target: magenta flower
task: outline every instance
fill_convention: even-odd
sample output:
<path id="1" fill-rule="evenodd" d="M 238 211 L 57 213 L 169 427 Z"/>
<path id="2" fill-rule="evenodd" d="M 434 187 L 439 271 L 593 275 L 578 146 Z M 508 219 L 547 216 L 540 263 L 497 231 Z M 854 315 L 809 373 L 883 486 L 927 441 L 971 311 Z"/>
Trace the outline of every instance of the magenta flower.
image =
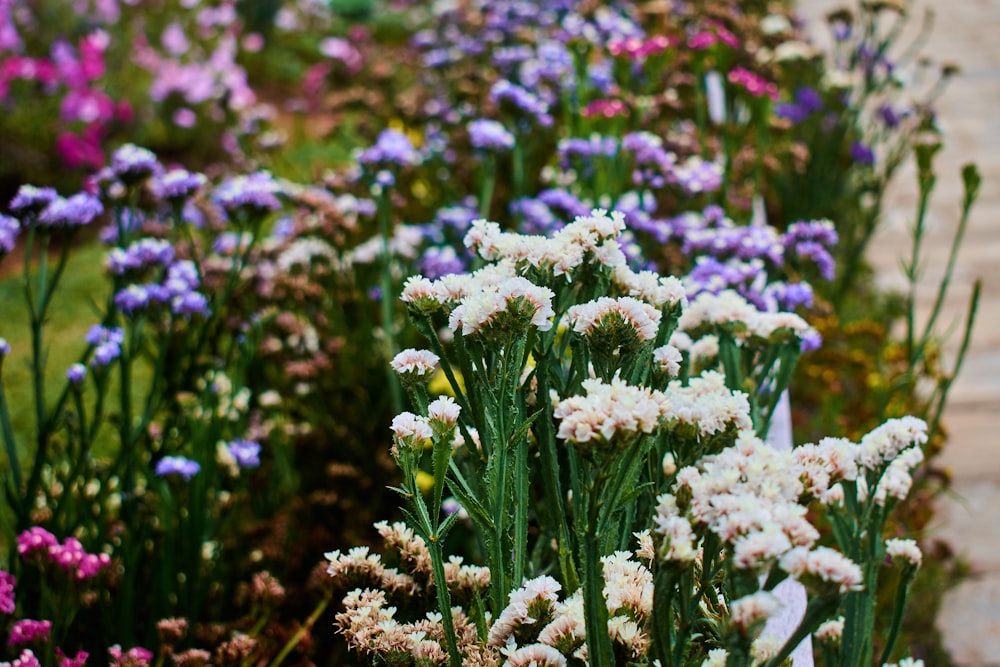
<path id="1" fill-rule="evenodd" d="M 14 647 L 26 645 L 37 640 L 44 642 L 48 639 L 52 624 L 50 620 L 41 620 L 23 619 L 14 623 L 9 632 L 8 642 L 8 646 Z"/>
<path id="2" fill-rule="evenodd" d="M 7 614 L 12 614 L 15 610 L 15 590 L 16 580 L 14 576 L 8 572 L 0 570 L 0 612 Z"/>

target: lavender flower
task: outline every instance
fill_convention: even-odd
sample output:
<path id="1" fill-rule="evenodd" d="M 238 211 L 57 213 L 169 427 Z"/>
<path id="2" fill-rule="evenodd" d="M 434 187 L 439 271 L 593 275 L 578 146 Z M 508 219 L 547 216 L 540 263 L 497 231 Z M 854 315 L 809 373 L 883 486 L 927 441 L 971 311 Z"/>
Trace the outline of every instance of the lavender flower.
<path id="1" fill-rule="evenodd" d="M 266 171 L 260 171 L 244 176 L 238 176 L 231 178 L 219 185 L 213 195 L 214 200 L 225 210 L 230 213 L 243 210 L 252 213 L 261 214 L 281 209 L 281 204 L 276 195 L 283 192 L 282 186 Z"/>
<path id="2" fill-rule="evenodd" d="M 850 145 L 849 152 L 852 160 L 859 165 L 870 166 L 875 163 L 875 154 L 871 147 L 859 142 L 855 142 Z"/>
<path id="3" fill-rule="evenodd" d="M 503 79 L 496 82 L 490 90 L 490 100 L 502 108 L 507 107 L 527 117 L 543 127 L 552 127 L 554 121 L 549 112 L 549 105 L 538 97 L 522 87 Z"/>
<path id="4" fill-rule="evenodd" d="M 12 217 L 0 214 L 0 253 L 9 252 L 13 250 L 20 227 L 19 221 Z"/>
<path id="5" fill-rule="evenodd" d="M 175 296 L 171 299 L 171 310 L 174 314 L 181 315 L 198 315 L 207 316 L 210 312 L 208 301 L 205 295 L 199 292 L 191 290 Z"/>
<path id="6" fill-rule="evenodd" d="M 87 193 L 81 192 L 66 199 L 60 198 L 54 199 L 40 214 L 38 220 L 40 224 L 51 227 L 77 227 L 87 225 L 104 212 L 104 208 L 99 199 Z"/>
<path id="7" fill-rule="evenodd" d="M 487 119 L 481 119 L 470 122 L 467 128 L 472 146 L 477 149 L 499 151 L 512 149 L 515 144 L 515 137 L 499 122 Z"/>
<path id="8" fill-rule="evenodd" d="M 8 341 L 4 338 L 0 338 L 0 358 L 1 358 L 9 354 L 11 349 Z"/>
<path id="9" fill-rule="evenodd" d="M 58 194 L 53 188 L 47 187 L 40 188 L 35 186 L 26 184 L 21 186 L 15 196 L 10 203 L 10 207 L 11 211 L 22 215 L 35 214 L 41 211 L 58 198 Z"/>
<path id="10" fill-rule="evenodd" d="M 145 308 L 150 303 L 150 295 L 144 285 L 132 284 L 118 291 L 114 297 L 114 302 L 117 308 L 125 314 L 130 316 L 138 310 Z"/>
<path id="11" fill-rule="evenodd" d="M 111 171 L 125 183 L 135 183 L 160 172 L 162 168 L 154 153 L 145 148 L 140 147 L 133 144 L 127 143 L 117 149 L 111 156 Z"/>
<path id="12" fill-rule="evenodd" d="M 70 383 L 77 385 L 82 382 L 86 375 L 86 367 L 80 363 L 75 363 L 67 369 L 66 376 Z"/>
<path id="13" fill-rule="evenodd" d="M 160 239 L 144 238 L 131 244 L 126 248 L 115 248 L 110 251 L 107 259 L 108 269 L 116 275 L 123 275 L 129 271 L 134 271 L 143 269 L 154 264 L 167 265 L 174 259 L 175 251 L 169 242 Z"/>
<path id="14" fill-rule="evenodd" d="M 406 166 L 418 164 L 420 160 L 419 155 L 406 135 L 396 130 L 386 129 L 379 134 L 375 144 L 362 152 L 358 157 L 358 161 L 364 165 L 387 165 Z"/>
<path id="15" fill-rule="evenodd" d="M 171 201 L 178 201 L 189 197 L 196 193 L 208 181 L 203 174 L 189 172 L 183 169 L 172 169 L 164 174 L 156 176 L 150 183 L 150 189 L 156 198 Z"/>
<path id="16" fill-rule="evenodd" d="M 192 477 L 200 472 L 201 466 L 197 462 L 182 456 L 165 456 L 157 462 L 155 469 L 155 474 L 161 477 L 172 475 L 180 475 L 185 481 L 189 481 Z"/>
<path id="17" fill-rule="evenodd" d="M 433 246 L 428 249 L 418 263 L 418 269 L 421 275 L 429 279 L 433 280 L 449 274 L 460 273 L 466 270 L 468 262 L 459 257 L 454 248 L 450 246 Z"/>
<path id="18" fill-rule="evenodd" d="M 121 345 L 124 341 L 124 331 L 120 328 L 106 328 L 100 325 L 94 325 L 88 332 L 85 339 L 88 344 L 95 346 L 93 359 L 91 361 L 91 365 L 96 368 L 107 366 L 114 360 L 121 356 Z"/>
<path id="19" fill-rule="evenodd" d="M 240 439 L 227 444 L 228 451 L 241 469 L 256 468 L 260 466 L 260 460 L 259 456 L 261 449 L 261 445 L 254 441 Z"/>

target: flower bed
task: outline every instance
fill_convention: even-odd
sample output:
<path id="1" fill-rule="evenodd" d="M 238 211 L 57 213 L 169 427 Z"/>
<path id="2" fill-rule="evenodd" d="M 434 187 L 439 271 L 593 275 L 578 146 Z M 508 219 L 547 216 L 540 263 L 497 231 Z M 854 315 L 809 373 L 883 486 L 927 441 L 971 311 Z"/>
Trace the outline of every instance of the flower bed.
<path id="1" fill-rule="evenodd" d="M 170 659 L 180 664 L 358 660 L 382 664 L 562 664 L 781 665 L 809 635 L 822 664 L 881 664 L 931 649 L 904 631 L 905 602 L 923 556 L 906 534 L 926 525 L 925 502 L 942 484 L 921 465 L 940 448 L 940 414 L 957 369 L 939 368 L 935 322 L 916 328 L 912 292 L 897 310 L 879 303 L 863 280 L 865 249 L 879 219 L 882 191 L 905 155 L 915 146 L 924 206 L 933 186 L 933 114 L 926 104 L 900 105 L 889 4 L 833 15 L 834 51 L 825 55 L 801 39 L 788 9 L 740 4 L 575 3 L 400 6 L 364 27 L 308 2 L 238 15 L 232 2 L 180 9 L 137 65 L 156 73 L 148 94 L 175 129 L 240 134 L 245 149 L 207 178 L 128 142 L 107 154 L 97 142 L 85 191 L 64 198 L 50 188 L 21 185 L 0 220 L 0 261 L 19 260 L 27 333 L 0 345 L 0 422 L 5 448 L 9 563 L 0 587 L 12 658 L 21 664 L 146 663 Z M 331 60 L 303 70 L 302 95 L 281 111 L 309 120 L 333 112 L 358 147 L 352 159 L 307 186 L 280 176 L 301 171 L 281 156 L 248 148 L 275 145 L 234 58 L 254 59 L 264 73 L 286 61 L 293 28 Z M 50 335 L 54 304 L 73 281 L 71 258 L 96 236 L 107 247 L 103 282 L 91 295 L 94 315 L 77 341 Z M 222 90 L 213 83 L 202 110 L 191 98 L 199 72 L 222 63 L 233 116 L 211 114 Z M 788 452 L 764 442 L 788 389 L 800 435 Z M 778 636 L 767 622 L 781 607 L 775 592 L 799 582 L 802 623 Z M 924 210 L 920 210 L 907 275 L 916 281 Z M 22 41 L 28 12 L 0 6 Z M 164 138 L 159 152 L 188 155 L 189 139 Z M 969 167 L 964 215 L 975 198 L 979 176 Z M 106 96 L 97 64 L 80 80 Z M 901 312 L 906 324 L 902 341 L 885 333 Z M 71 363 L 46 365 L 48 345 Z M 143 18 L 138 8 L 110 3 L 125 16 Z M 917 390 L 930 378 L 939 388 L 930 396 Z"/>

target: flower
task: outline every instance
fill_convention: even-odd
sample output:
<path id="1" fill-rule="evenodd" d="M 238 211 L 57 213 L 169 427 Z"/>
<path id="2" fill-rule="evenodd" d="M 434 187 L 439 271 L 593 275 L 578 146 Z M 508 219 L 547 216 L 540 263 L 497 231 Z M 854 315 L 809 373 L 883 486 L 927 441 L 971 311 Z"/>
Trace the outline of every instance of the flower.
<path id="1" fill-rule="evenodd" d="M 201 470 L 201 466 L 197 462 L 182 456 L 165 456 L 157 462 L 155 469 L 155 474 L 161 477 L 172 475 L 178 475 L 186 481 L 188 481 Z"/>
<path id="2" fill-rule="evenodd" d="M 240 439 L 231 442 L 227 444 L 227 449 L 239 468 L 243 469 L 250 468 L 256 468 L 260 466 L 260 460 L 259 455 L 261 450 L 261 446 L 258 442 Z"/>
<path id="3" fill-rule="evenodd" d="M 756 626 L 775 614 L 782 607 L 781 603 L 774 594 L 761 591 L 733 601 L 730 608 L 730 620 L 737 629 L 744 635 L 750 635 L 754 628 Z"/>
<path id="4" fill-rule="evenodd" d="M 653 352 L 653 359 L 659 370 L 670 377 L 676 377 L 680 372 L 680 366 L 683 361 L 683 356 L 678 348 L 668 344 L 655 349 Z"/>
<path id="5" fill-rule="evenodd" d="M 66 373 L 67 378 L 71 384 L 76 385 L 83 381 L 86 375 L 86 367 L 80 363 L 75 363 L 70 366 Z"/>
<path id="6" fill-rule="evenodd" d="M 911 539 L 888 539 L 885 544 L 887 557 L 904 562 L 913 567 L 919 567 L 922 562 L 922 553 L 919 547 L 915 541 Z"/>
<path id="7" fill-rule="evenodd" d="M 478 149 L 499 151 L 512 149 L 515 144 L 515 137 L 499 122 L 487 119 L 479 119 L 468 124 L 468 130 L 470 141 L 473 147 Z"/>
<path id="8" fill-rule="evenodd" d="M 385 129 L 379 135 L 374 145 L 360 153 L 357 160 L 363 165 L 387 165 L 406 166 L 420 163 L 420 158 L 409 139 L 404 133 L 391 129 Z"/>
<path id="9" fill-rule="evenodd" d="M 268 171 L 260 171 L 247 175 L 242 175 L 231 178 L 219 185 L 212 196 L 221 207 L 230 212 L 245 210 L 257 213 L 265 213 L 281 209 L 281 204 L 276 195 L 282 193 L 283 189 Z"/>
<path id="10" fill-rule="evenodd" d="M 0 252 L 11 252 L 14 248 L 18 234 L 20 230 L 20 224 L 18 220 L 12 217 L 6 215 L 0 214 Z"/>
<path id="11" fill-rule="evenodd" d="M 7 614 L 13 614 L 15 610 L 16 606 L 15 588 L 16 582 L 15 576 L 5 570 L 0 570 L 0 612 Z"/>
<path id="12" fill-rule="evenodd" d="M 616 299 L 608 297 L 601 297 L 596 300 L 568 308 L 567 317 L 575 332 L 588 336 L 597 333 L 608 335 L 618 326 L 625 324 L 632 330 L 639 341 L 650 341 L 655 339 L 661 317 L 660 311 L 648 304 L 631 297 L 623 297 Z"/>
<path id="13" fill-rule="evenodd" d="M 178 201 L 191 196 L 204 186 L 207 180 L 203 174 L 190 172 L 184 169 L 176 168 L 154 177 L 149 186 L 155 197 L 171 201 Z"/>
<path id="14" fill-rule="evenodd" d="M 519 276 L 509 278 L 498 284 L 483 283 L 478 291 L 472 293 L 462 299 L 460 305 L 453 310 L 449 318 L 449 328 L 456 333 L 461 332 L 463 336 L 484 332 L 495 327 L 499 329 L 512 328 L 516 331 L 524 324 L 530 323 L 541 331 L 548 331 L 552 326 L 551 319 L 555 314 L 551 304 L 555 294 L 548 288 L 535 285 L 525 278 Z"/>
<path id="15" fill-rule="evenodd" d="M 51 630 L 52 622 L 48 620 L 41 620 L 23 619 L 14 623 L 11 627 L 8 638 L 8 646 L 14 647 L 28 644 L 36 640 L 47 641 Z"/>
<path id="16" fill-rule="evenodd" d="M 408 444 L 415 443 L 422 443 L 423 441 L 432 437 L 433 433 L 427 418 L 419 416 L 409 412 L 403 412 L 396 416 L 392 421 L 390 428 L 395 436 L 396 440 Z"/>
<path id="17" fill-rule="evenodd" d="M 669 401 L 663 393 L 649 388 L 631 386 L 617 376 L 608 384 L 597 378 L 585 379 L 583 386 L 587 396 L 572 396 L 560 402 L 553 414 L 560 421 L 557 437 L 578 445 L 593 443 L 609 443 L 616 439 L 625 440 L 629 436 L 641 433 L 651 434 L 656 428 L 661 417 L 666 414 L 670 406 Z"/>
<path id="18" fill-rule="evenodd" d="M 41 225 L 51 227 L 77 227 L 87 225 L 95 218 L 104 212 L 104 208 L 99 199 L 89 194 L 81 192 L 66 199 L 60 198 L 54 198 L 38 216 L 38 221 Z"/>
<path id="19" fill-rule="evenodd" d="M 162 168 L 153 152 L 149 150 L 130 143 L 126 143 L 117 149 L 111 156 L 111 171 L 124 182 L 136 182 L 159 172 Z"/>
<path id="20" fill-rule="evenodd" d="M 441 358 L 429 350 L 419 350 L 410 348 L 402 351 L 391 360 L 390 365 L 399 375 L 418 377 L 426 380 L 437 368 Z"/>
<path id="21" fill-rule="evenodd" d="M 57 192 L 52 187 L 38 187 L 26 184 L 19 187 L 15 196 L 11 201 L 9 207 L 12 212 L 23 215 L 36 214 L 42 211 L 50 204 L 58 198 Z"/>

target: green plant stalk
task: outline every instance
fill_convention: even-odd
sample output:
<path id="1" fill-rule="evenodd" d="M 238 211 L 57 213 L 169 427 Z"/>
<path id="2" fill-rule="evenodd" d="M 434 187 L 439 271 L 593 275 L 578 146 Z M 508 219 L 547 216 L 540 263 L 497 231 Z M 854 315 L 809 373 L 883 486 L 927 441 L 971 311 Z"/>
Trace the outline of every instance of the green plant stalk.
<path id="1" fill-rule="evenodd" d="M 911 565 L 907 565 L 903 573 L 897 588 L 893 620 L 887 640 L 878 664 L 884 664 L 888 662 L 891 656 L 891 653 L 900 632 L 910 586 L 916 573 L 916 566 Z"/>
<path id="2" fill-rule="evenodd" d="M 378 201 L 378 208 L 383 256 L 381 276 L 381 296 L 380 301 L 383 329 L 386 342 L 388 359 L 391 360 L 397 353 L 395 334 L 394 310 L 393 306 L 395 297 L 393 289 L 391 272 L 392 260 L 390 252 L 389 241 L 391 230 L 389 189 L 384 187 Z M 399 414 L 403 409 L 403 403 L 402 392 L 398 377 L 387 362 L 386 371 L 393 414 Z"/>
<path id="3" fill-rule="evenodd" d="M 282 648 L 272 661 L 268 663 L 268 667 L 279 667 L 291 652 L 311 630 L 320 617 L 328 607 L 331 598 L 329 595 L 321 600 L 310 615 Z"/>
<path id="4" fill-rule="evenodd" d="M 449 663 L 450 667 L 462 667 L 462 658 L 458 648 L 453 618 L 451 612 L 451 597 L 446 581 L 441 543 L 441 536 L 435 533 L 428 542 L 428 548 L 432 563 L 432 568 L 434 575 L 436 594 L 447 646 Z"/>
<path id="5" fill-rule="evenodd" d="M 491 153 L 483 157 L 483 178 L 481 188 L 481 194 L 479 204 L 479 214 L 481 218 L 489 218 L 495 184 L 496 156 Z"/>

